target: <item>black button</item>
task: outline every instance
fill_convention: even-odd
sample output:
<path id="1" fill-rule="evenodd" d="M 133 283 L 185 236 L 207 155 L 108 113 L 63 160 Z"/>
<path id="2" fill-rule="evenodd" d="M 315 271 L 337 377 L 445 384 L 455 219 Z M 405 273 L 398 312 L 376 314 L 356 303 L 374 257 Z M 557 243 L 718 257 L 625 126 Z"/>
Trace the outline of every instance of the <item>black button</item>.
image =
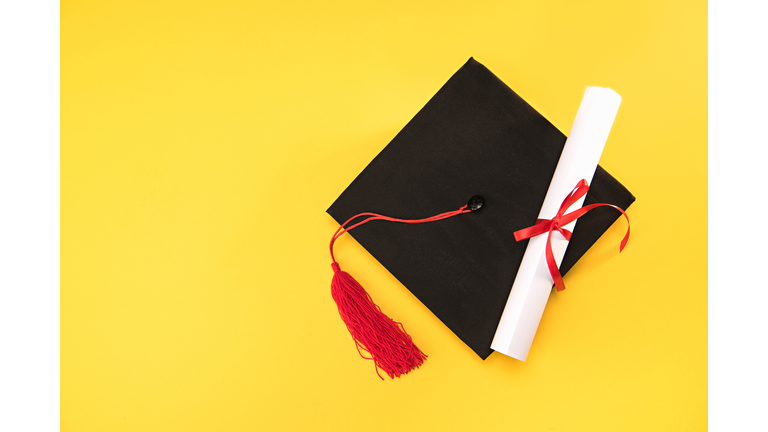
<path id="1" fill-rule="evenodd" d="M 477 195 L 470 198 L 467 204 L 468 208 L 472 211 L 476 211 L 482 208 L 484 204 L 484 199 L 481 195 Z"/>

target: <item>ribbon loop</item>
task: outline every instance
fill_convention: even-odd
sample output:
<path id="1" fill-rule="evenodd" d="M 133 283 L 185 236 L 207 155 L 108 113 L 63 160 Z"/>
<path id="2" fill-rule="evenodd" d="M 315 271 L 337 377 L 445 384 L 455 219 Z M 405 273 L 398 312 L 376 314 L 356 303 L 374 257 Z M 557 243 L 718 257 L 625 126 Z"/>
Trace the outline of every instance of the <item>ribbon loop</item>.
<path id="1" fill-rule="evenodd" d="M 559 232 L 566 240 L 570 241 L 572 232 L 562 227 L 573 222 L 593 209 L 604 206 L 611 207 L 621 212 L 627 221 L 627 231 L 619 247 L 622 252 L 628 241 L 630 233 L 629 219 L 624 210 L 617 206 L 605 203 L 592 204 L 578 209 L 566 214 L 565 212 L 588 192 L 589 188 L 587 181 L 582 178 L 563 201 L 555 216 L 551 219 L 538 219 L 534 225 L 517 231 L 514 234 L 516 241 L 528 239 L 547 232 L 546 259 L 548 267 L 557 291 L 565 290 L 565 286 L 553 253 L 551 240 L 553 231 Z"/>

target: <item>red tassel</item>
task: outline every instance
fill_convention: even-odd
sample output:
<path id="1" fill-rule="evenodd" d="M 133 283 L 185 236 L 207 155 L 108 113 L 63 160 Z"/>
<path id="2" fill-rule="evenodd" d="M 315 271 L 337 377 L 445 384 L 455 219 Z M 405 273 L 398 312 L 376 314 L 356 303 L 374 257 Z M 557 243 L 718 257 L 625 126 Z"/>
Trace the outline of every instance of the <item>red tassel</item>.
<path id="1" fill-rule="evenodd" d="M 406 333 L 401 323 L 396 322 L 384 314 L 378 305 L 374 304 L 370 296 L 358 282 L 350 275 L 340 269 L 338 263 L 334 262 L 332 266 L 334 273 L 331 286 L 332 296 L 337 304 L 341 317 L 355 341 L 359 353 L 363 358 L 374 360 L 378 376 L 383 379 L 378 370 L 382 370 L 391 378 L 398 377 L 420 366 L 427 357 L 413 342 L 411 336 Z M 371 357 L 366 357 L 362 354 L 361 349 L 368 352 Z"/>
<path id="2" fill-rule="evenodd" d="M 330 251 L 334 273 L 331 286 L 332 296 L 338 307 L 340 315 L 352 336 L 361 357 L 374 361 L 377 373 L 383 381 L 379 368 L 392 378 L 401 376 L 420 366 L 427 357 L 413 342 L 411 337 L 406 333 L 401 323 L 396 322 L 384 314 L 358 282 L 349 274 L 340 270 L 333 253 L 334 242 L 343 234 L 370 221 L 379 220 L 410 224 L 425 223 L 444 219 L 480 209 L 484 202 L 481 196 L 473 196 L 468 203 L 459 209 L 423 219 L 410 220 L 394 218 L 374 213 L 362 213 L 354 216 L 341 225 L 333 236 L 330 243 Z M 354 220 L 363 216 L 367 218 L 350 226 L 347 226 Z M 368 352 L 371 357 L 367 357 L 362 354 L 361 349 Z"/>

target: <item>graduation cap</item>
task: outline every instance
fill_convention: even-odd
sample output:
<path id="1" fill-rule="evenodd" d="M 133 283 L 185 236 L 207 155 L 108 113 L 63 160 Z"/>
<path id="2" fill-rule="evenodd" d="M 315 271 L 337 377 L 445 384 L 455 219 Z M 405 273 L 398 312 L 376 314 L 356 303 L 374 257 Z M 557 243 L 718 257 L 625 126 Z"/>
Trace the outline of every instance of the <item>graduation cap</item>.
<path id="1" fill-rule="evenodd" d="M 333 242 L 347 231 L 456 335 L 483 360 L 490 355 L 492 342 L 529 240 L 516 241 L 514 232 L 535 225 L 566 142 L 566 136 L 480 63 L 470 58 L 340 195 L 327 211 L 341 225 L 330 244 L 333 257 Z M 427 356 L 416 347 L 401 325 L 384 315 L 360 285 L 333 260 L 332 294 L 362 356 L 364 351 L 392 378 L 420 366 Z M 615 221 L 621 213 L 599 210 L 579 219 L 559 268 L 560 274 L 565 274 Z M 629 191 L 598 165 L 583 204 L 609 203 L 626 210 L 635 199 Z"/>

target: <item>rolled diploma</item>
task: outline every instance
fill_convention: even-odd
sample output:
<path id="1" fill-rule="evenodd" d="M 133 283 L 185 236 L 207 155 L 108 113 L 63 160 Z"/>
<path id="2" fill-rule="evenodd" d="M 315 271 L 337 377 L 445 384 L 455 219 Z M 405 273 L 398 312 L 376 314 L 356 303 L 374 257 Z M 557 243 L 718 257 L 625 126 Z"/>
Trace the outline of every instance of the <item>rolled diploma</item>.
<path id="1" fill-rule="evenodd" d="M 582 178 L 591 183 L 622 98 L 610 88 L 588 87 L 585 92 L 574 121 L 540 212 L 539 219 L 550 219 L 555 216 L 563 201 Z M 547 266 L 545 254 L 547 235 L 543 234 L 530 239 L 492 343 L 491 349 L 522 361 L 526 360 L 554 283 Z M 569 242 L 556 230 L 552 235 L 552 249 L 559 268 Z M 582 206 L 584 197 L 566 211 L 570 212 Z M 576 221 L 563 227 L 572 231 Z"/>

